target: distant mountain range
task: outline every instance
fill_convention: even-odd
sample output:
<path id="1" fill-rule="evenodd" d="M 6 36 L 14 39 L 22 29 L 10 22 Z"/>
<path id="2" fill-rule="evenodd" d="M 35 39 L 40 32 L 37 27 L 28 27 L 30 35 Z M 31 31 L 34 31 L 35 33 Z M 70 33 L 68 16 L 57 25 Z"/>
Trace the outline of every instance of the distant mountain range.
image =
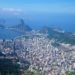
<path id="1" fill-rule="evenodd" d="M 43 33 L 47 33 L 49 38 L 51 39 L 55 39 L 59 42 L 70 43 L 71 44 L 75 44 L 75 35 L 73 33 L 69 32 L 65 32 L 61 30 L 53 28 L 45 27 L 43 28 L 42 28 L 41 32 Z"/>
<path id="2" fill-rule="evenodd" d="M 8 28 L 11 29 L 15 31 L 22 32 L 31 31 L 32 30 L 29 26 L 25 24 L 23 19 L 21 19 L 19 24 Z"/>
<path id="3" fill-rule="evenodd" d="M 66 43 L 75 44 L 75 35 L 73 33 L 69 32 L 65 32 L 57 28 L 43 27 L 40 31 L 39 29 L 40 33 L 47 33 L 48 34 L 48 38 L 52 39 L 56 39 L 58 42 L 62 42 Z M 0 24 L 0 28 L 2 29 L 6 29 L 5 28 L 12 31 L 16 32 L 20 32 L 23 33 L 32 31 L 32 28 L 25 24 L 23 19 L 20 19 L 20 23 L 14 26 L 12 26 L 7 28 L 3 25 L 5 24 Z M 14 35 L 14 34 L 13 33 L 13 35 Z M 23 35 L 23 34 L 22 33 L 22 35 Z"/>
<path id="4" fill-rule="evenodd" d="M 0 28 L 2 29 L 6 28 L 4 29 L 11 29 L 11 30 L 20 32 L 31 31 L 32 30 L 29 26 L 25 24 L 23 19 L 20 19 L 20 23 L 14 26 L 8 27 L 8 28 L 4 26 L 6 25 L 2 23 L 1 25 L 0 23 Z"/>

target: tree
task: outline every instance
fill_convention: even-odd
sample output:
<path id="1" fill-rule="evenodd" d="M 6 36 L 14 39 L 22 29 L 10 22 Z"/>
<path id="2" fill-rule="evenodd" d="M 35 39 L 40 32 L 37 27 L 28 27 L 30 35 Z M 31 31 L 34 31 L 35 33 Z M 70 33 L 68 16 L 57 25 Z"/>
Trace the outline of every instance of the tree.
<path id="1" fill-rule="evenodd" d="M 75 72 L 66 71 L 66 75 L 75 75 Z"/>
<path id="2" fill-rule="evenodd" d="M 25 70 L 23 75 L 42 75 L 39 71 L 35 71 L 33 72 L 26 70 Z"/>

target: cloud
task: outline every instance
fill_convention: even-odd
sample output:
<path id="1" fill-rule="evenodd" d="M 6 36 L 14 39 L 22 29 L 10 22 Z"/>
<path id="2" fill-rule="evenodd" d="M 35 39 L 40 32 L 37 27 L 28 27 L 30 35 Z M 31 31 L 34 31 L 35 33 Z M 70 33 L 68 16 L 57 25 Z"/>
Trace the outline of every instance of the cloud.
<path id="1" fill-rule="evenodd" d="M 12 8 L 0 8 L 1 13 L 2 12 L 11 13 L 15 15 L 20 15 L 22 13 L 22 9 Z"/>

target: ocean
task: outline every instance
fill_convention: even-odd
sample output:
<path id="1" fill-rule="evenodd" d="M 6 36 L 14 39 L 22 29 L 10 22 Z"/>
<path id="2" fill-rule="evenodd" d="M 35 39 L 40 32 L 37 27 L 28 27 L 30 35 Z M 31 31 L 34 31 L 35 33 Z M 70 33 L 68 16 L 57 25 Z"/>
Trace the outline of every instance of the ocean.
<path id="1" fill-rule="evenodd" d="M 61 29 L 66 32 L 71 32 L 75 34 L 75 14 L 63 14 L 65 13 L 61 14 L 45 13 L 40 14 L 42 13 L 37 14 L 39 13 L 30 13 L 32 14 L 21 15 L 24 16 L 20 18 L 23 18 L 24 20 L 26 25 L 30 26 L 32 29 L 38 30 L 42 28 L 44 26 L 53 27 Z M 14 39 L 15 37 L 23 35 L 22 33 L 13 31 L 6 29 L 0 29 L 0 39 Z M 11 17 L 7 15 L 6 17 L 4 16 L 1 17 L 0 15 L 0 17 L 1 21 L 2 19 L 6 21 L 5 23 L 6 25 L 4 26 L 10 27 L 14 25 L 18 25 L 16 24 L 20 23 L 20 19 L 19 15 L 17 18 L 15 18 L 16 16 Z"/>
<path id="2" fill-rule="evenodd" d="M 17 37 L 22 35 L 22 33 L 14 31 L 12 31 L 8 29 L 0 29 L 0 39 L 13 39 Z"/>

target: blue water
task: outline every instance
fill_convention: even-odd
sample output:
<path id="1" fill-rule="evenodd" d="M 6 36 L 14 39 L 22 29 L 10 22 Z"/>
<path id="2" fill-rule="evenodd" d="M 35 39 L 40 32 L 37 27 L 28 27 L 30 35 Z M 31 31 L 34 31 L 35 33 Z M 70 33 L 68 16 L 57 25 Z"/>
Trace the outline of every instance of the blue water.
<path id="1" fill-rule="evenodd" d="M 65 13 L 59 14 L 55 14 L 51 13 L 53 14 L 47 13 L 48 14 L 41 13 L 43 14 L 38 14 L 34 13 L 36 14 L 30 14 L 29 17 L 31 18 L 28 18 L 28 16 L 24 18 L 26 19 L 25 20 L 26 24 L 30 25 L 31 27 L 35 29 L 39 29 L 44 26 L 55 27 L 59 28 L 67 32 L 71 32 L 75 33 L 75 14 L 63 14 Z"/>
<path id="2" fill-rule="evenodd" d="M 23 34 L 15 31 L 13 31 L 6 29 L 0 29 L 0 39 L 13 39 L 17 37 L 22 35 Z"/>
<path id="3" fill-rule="evenodd" d="M 57 14 L 53 13 L 29 13 L 27 14 L 23 15 L 25 14 L 21 15 L 22 16 L 24 17 L 21 17 L 22 18 L 24 19 L 25 23 L 25 24 L 29 25 L 32 29 L 37 29 L 35 30 L 40 29 L 44 26 L 52 27 L 56 27 L 61 29 L 67 32 L 71 32 L 75 33 L 75 13 L 71 14 L 73 13 L 69 14 L 71 13 L 58 13 L 60 14 L 56 13 Z M 16 25 L 20 22 L 20 17 L 21 16 L 16 17 L 18 18 L 14 18 L 17 16 L 11 16 L 11 18 L 8 14 L 7 16 L 2 15 L 4 16 L 0 15 L 0 19 L 4 18 L 6 22 L 5 21 L 5 26 L 11 27 L 12 25 Z M 3 35 L 0 37 L 9 37 L 7 35 L 9 35 L 10 39 L 12 35 L 14 37 L 15 37 L 22 34 L 19 33 L 17 32 L 12 32 L 11 30 L 9 34 L 8 32 L 10 31 L 8 30 L 7 31 L 5 29 L 3 33 L 1 29 L 0 31 L 0 35 Z M 7 33 L 6 35 L 5 31 L 7 32 Z M 13 33 L 15 35 L 10 34 Z"/>

